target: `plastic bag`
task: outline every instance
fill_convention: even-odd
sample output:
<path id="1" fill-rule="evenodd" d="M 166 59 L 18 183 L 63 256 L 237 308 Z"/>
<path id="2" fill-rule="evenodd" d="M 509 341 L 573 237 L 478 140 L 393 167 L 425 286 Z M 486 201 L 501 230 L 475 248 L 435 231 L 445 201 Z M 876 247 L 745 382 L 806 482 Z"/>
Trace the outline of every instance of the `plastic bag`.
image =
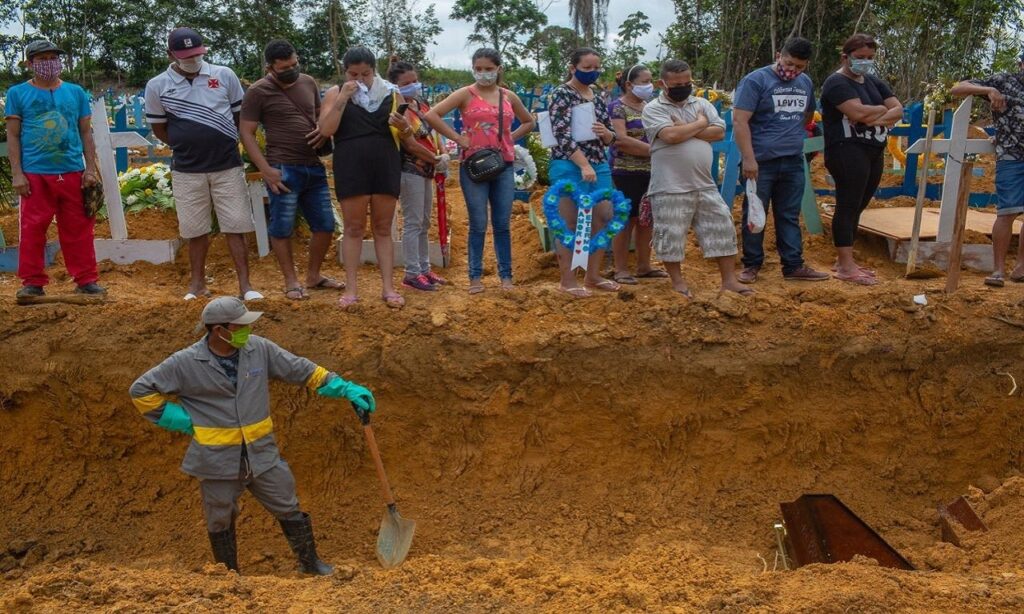
<path id="1" fill-rule="evenodd" d="M 751 233 L 759 233 L 763 231 L 766 223 L 766 214 L 764 206 L 756 191 L 757 186 L 755 181 L 751 179 L 747 179 L 746 184 L 746 195 L 748 200 L 747 227 Z"/>

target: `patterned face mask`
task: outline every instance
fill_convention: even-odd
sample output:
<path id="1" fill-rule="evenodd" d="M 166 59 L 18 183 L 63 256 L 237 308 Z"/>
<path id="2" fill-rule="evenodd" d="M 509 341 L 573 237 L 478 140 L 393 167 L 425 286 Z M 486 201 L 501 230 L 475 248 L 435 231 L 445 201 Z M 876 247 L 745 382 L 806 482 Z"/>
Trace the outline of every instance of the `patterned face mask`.
<path id="1" fill-rule="evenodd" d="M 780 79 L 784 81 L 791 81 L 798 77 L 801 73 L 797 70 L 784 67 L 781 62 L 777 62 L 775 66 L 775 70 Z"/>
<path id="2" fill-rule="evenodd" d="M 864 59 L 850 58 L 850 69 L 854 74 L 862 76 L 869 74 L 875 74 L 876 66 L 874 59 Z"/>
<path id="3" fill-rule="evenodd" d="M 51 81 L 57 79 L 62 71 L 62 61 L 58 58 L 42 60 L 42 59 L 32 61 L 32 69 L 36 76 L 45 81 Z"/>

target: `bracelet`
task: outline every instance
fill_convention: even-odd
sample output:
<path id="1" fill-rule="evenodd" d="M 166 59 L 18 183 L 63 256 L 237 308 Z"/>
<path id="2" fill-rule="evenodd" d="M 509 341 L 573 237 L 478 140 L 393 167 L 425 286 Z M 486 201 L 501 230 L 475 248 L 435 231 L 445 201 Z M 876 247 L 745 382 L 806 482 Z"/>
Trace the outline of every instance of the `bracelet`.
<path id="1" fill-rule="evenodd" d="M 612 137 L 611 141 L 607 144 L 610 145 L 614 144 L 617 140 L 617 135 L 613 130 L 611 133 Z"/>

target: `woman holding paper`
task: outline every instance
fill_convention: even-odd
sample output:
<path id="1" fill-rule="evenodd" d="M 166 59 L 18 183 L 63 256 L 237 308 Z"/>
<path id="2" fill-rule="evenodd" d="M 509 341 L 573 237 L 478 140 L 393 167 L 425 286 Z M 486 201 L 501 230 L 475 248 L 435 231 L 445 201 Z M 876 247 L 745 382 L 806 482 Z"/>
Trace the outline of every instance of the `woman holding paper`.
<path id="1" fill-rule="evenodd" d="M 483 293 L 482 265 L 489 206 L 501 288 L 510 291 L 514 286 L 512 276 L 510 222 L 514 190 L 514 143 L 534 129 L 535 121 L 516 94 L 498 85 L 503 66 L 499 51 L 482 47 L 472 55 L 472 65 L 475 84 L 458 89 L 430 110 L 423 118 L 434 130 L 459 144 L 463 161 L 481 150 L 490 149 L 498 150 L 507 165 L 501 174 L 489 181 L 473 182 L 464 165 L 460 165 L 460 182 L 469 215 L 469 294 Z M 441 118 L 458 108 L 463 120 L 463 133 L 459 134 Z M 510 130 L 514 119 L 519 119 L 521 125 L 514 131 Z"/>
<path id="2" fill-rule="evenodd" d="M 579 48 L 572 53 L 569 65 L 571 78 L 552 92 L 549 113 L 556 144 L 551 150 L 551 161 L 549 167 L 549 178 L 552 185 L 561 180 L 569 180 L 586 192 L 614 188 L 605 148 L 617 141 L 606 106 L 591 88 L 601 74 L 601 57 L 593 48 Z M 597 250 L 589 255 L 584 281 L 585 287 L 580 287 L 572 270 L 572 251 L 558 243 L 559 264 L 561 273 L 561 290 L 575 297 L 590 297 L 590 289 L 615 292 L 621 288 L 617 282 L 601 277 L 599 272 L 604 256 L 603 250 Z M 606 200 L 594 205 L 593 212 L 592 233 L 596 234 L 611 220 L 612 205 Z M 563 198 L 558 209 L 570 229 L 574 231 L 578 211 L 571 198 Z"/>

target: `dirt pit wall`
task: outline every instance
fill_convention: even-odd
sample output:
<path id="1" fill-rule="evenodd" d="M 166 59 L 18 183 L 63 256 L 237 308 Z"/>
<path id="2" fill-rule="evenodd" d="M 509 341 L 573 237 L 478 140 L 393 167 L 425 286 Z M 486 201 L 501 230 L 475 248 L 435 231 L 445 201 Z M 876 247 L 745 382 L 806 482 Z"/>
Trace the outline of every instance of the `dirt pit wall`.
<path id="1" fill-rule="evenodd" d="M 133 410 L 125 391 L 135 376 L 193 339 L 200 307 L 130 301 L 84 310 L 50 306 L 2 313 L 4 379 L 0 390 L 0 605 L 11 610 L 50 611 L 71 605 L 86 609 L 276 609 L 288 611 L 566 611 L 724 611 L 947 609 L 1019 611 L 1024 607 L 1023 541 L 1015 530 L 1024 514 L 1024 413 L 1003 372 L 1019 362 L 1023 349 L 1004 323 L 955 316 L 969 296 L 919 317 L 878 296 L 837 306 L 809 304 L 807 291 L 743 301 L 722 297 L 684 305 L 634 291 L 576 304 L 541 289 L 467 304 L 460 298 L 390 313 L 382 307 L 350 315 L 326 305 L 305 304 L 299 318 L 285 302 L 270 302 L 257 332 L 375 389 L 380 402 L 374 425 L 403 515 L 418 521 L 416 540 L 408 562 L 397 572 L 380 571 L 372 554 L 381 509 L 379 489 L 357 421 L 347 407 L 280 384 L 272 387 L 276 434 L 297 479 L 301 503 L 313 516 L 322 556 L 340 567 L 334 578 L 302 580 L 273 519 L 246 496 L 239 522 L 240 578 L 212 568 L 196 483 L 176 470 L 187 441 L 152 427 Z M 773 523 L 779 519 L 778 504 L 808 492 L 834 492 L 923 571 L 882 570 L 869 561 L 775 572 Z M 958 547 L 940 543 L 935 503 L 969 492 L 993 530 Z"/>

